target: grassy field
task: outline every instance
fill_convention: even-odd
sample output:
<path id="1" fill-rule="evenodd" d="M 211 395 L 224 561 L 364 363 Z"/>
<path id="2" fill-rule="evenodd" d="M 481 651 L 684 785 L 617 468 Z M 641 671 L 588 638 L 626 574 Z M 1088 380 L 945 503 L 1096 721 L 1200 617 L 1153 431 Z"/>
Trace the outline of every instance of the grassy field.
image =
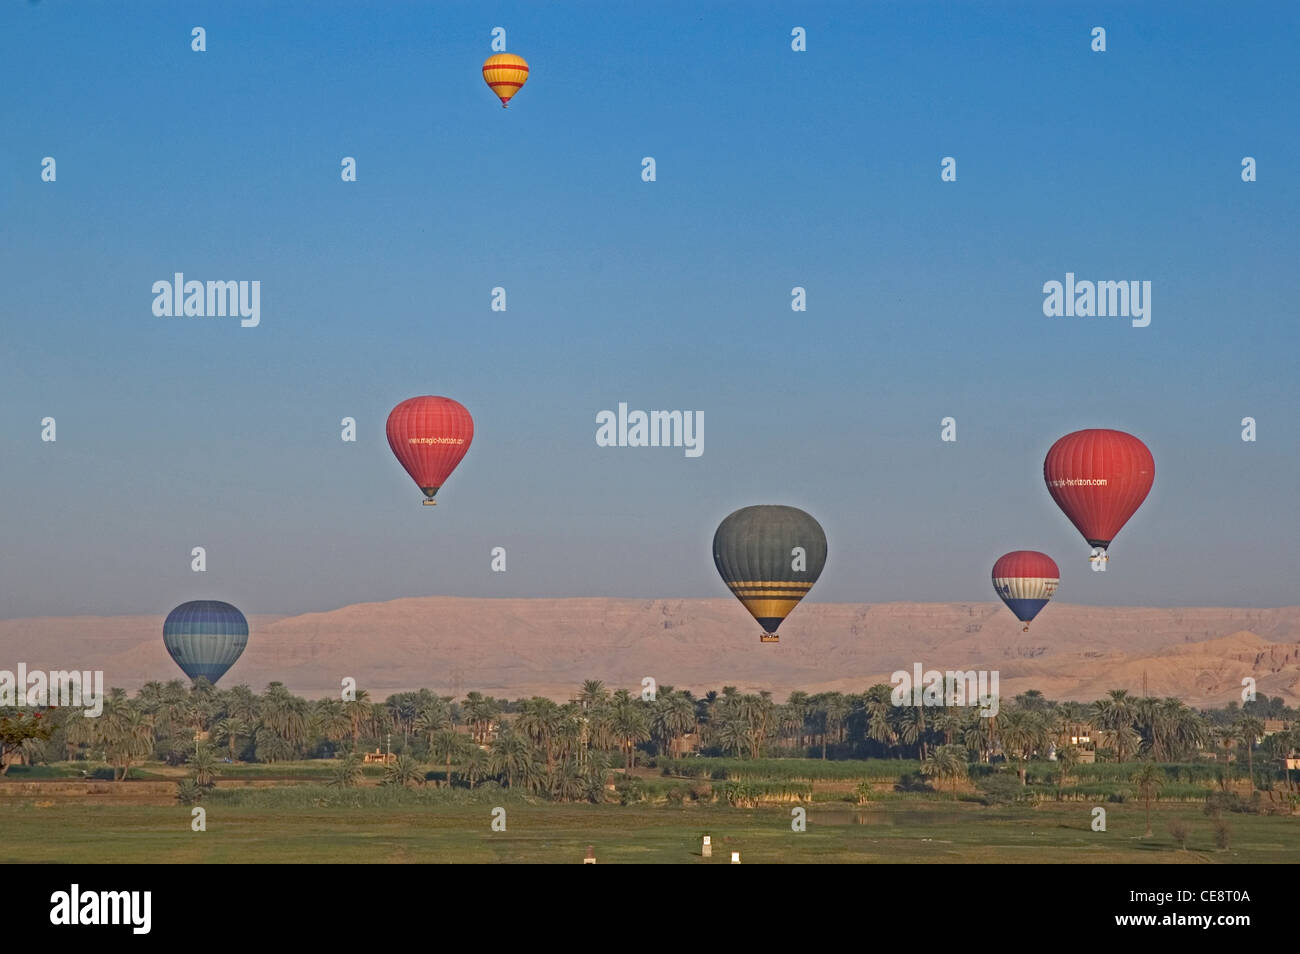
<path id="1" fill-rule="evenodd" d="M 0 798 L 0 862 L 205 863 L 422 863 L 579 862 L 592 844 L 599 863 L 727 863 L 732 850 L 741 851 L 743 863 L 854 862 L 907 863 L 1290 863 L 1300 848 L 1300 825 L 1295 818 L 1231 814 L 1232 840 L 1229 850 L 1214 850 L 1211 822 L 1197 806 L 1180 803 L 1152 807 L 1153 838 L 1141 839 L 1145 823 L 1141 804 L 1107 805 L 1108 832 L 1090 831 L 1091 807 L 1083 803 L 991 808 L 929 796 L 891 798 L 860 810 L 847 806 L 810 806 L 806 832 L 792 832 L 789 807 L 740 810 L 718 805 L 668 806 L 564 805 L 497 799 L 507 810 L 507 832 L 490 831 L 492 802 L 457 804 L 398 797 L 387 806 L 331 804 L 324 788 L 320 797 L 289 808 L 288 793 L 268 792 L 264 802 L 222 804 L 219 799 L 207 804 L 207 832 L 190 831 L 190 809 L 179 806 L 98 802 L 92 797 Z M 1187 850 L 1180 850 L 1165 828 L 1170 819 L 1182 819 L 1191 831 Z M 714 858 L 700 857 L 701 835 L 714 837 Z"/>
<path id="2" fill-rule="evenodd" d="M 607 805 L 554 803 L 513 793 L 489 781 L 476 788 L 379 786 L 380 767 L 370 766 L 359 788 L 327 787 L 332 762 L 221 765 L 218 786 L 204 797 L 207 832 L 191 831 L 191 811 L 174 798 L 187 769 L 153 762 L 133 769 L 130 781 L 113 783 L 111 769 L 87 762 L 13 768 L 0 781 L 0 862 L 179 863 L 502 863 L 579 863 L 591 844 L 600 863 L 728 863 L 731 850 L 741 851 L 743 863 L 1290 863 L 1300 850 L 1300 816 L 1223 810 L 1230 829 L 1229 848 L 1215 848 L 1214 821 L 1202 811 L 1211 788 L 1203 766 L 1163 765 L 1164 788 L 1152 808 L 1152 837 L 1144 838 L 1145 810 L 1131 781 L 1132 766 L 1079 766 L 1059 802 L 1049 774 L 1031 771 L 1029 789 L 1020 786 L 1013 771 L 984 769 L 954 793 L 895 783 L 914 777 L 918 764 L 894 760 L 865 761 L 691 759 L 638 769 L 634 790 L 610 791 Z M 1238 804 L 1285 811 L 1282 792 L 1251 795 L 1244 781 Z M 1092 810 L 1104 806 L 1108 831 L 1091 831 Z M 807 831 L 791 830 L 792 807 L 807 811 Z M 492 810 L 506 809 L 506 832 L 491 831 Z M 701 838 L 711 834 L 716 849 L 711 860 L 700 857 Z M 1171 821 L 1189 832 L 1184 851 L 1169 830 Z M 856 786 L 869 781 L 869 802 L 858 806 Z M 727 799 L 735 788 L 756 799 Z"/>

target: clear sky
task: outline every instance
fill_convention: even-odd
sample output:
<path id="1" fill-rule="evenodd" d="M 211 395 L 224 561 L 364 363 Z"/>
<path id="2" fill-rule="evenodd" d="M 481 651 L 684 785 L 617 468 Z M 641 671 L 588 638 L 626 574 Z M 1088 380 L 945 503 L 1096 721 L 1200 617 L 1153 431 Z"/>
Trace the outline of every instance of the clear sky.
<path id="1" fill-rule="evenodd" d="M 225 598 L 251 613 L 293 613 L 413 595 L 726 597 L 709 553 L 713 528 L 733 509 L 758 502 L 802 506 L 826 528 L 830 555 L 814 601 L 993 600 L 988 568 L 1006 549 L 1045 549 L 1062 567 L 1061 601 L 1099 604 L 1272 606 L 1297 603 L 1300 452 L 1297 63 L 1300 5 L 1163 3 L 629 4 L 44 3 L 0 5 L 0 616 L 160 613 L 189 598 Z M 1109 572 L 1089 573 L 1086 544 L 1046 494 L 1041 459 L 1057 436 L 1095 425 L 1130 431 L 1145 440 L 1158 462 L 1153 494 L 1112 545 Z M 388 450 L 383 421 L 397 401 L 419 394 L 451 395 L 471 409 L 478 430 L 470 452 L 430 509 Z M 1152 322 L 1044 317 L 1042 285 L 1070 270 L 1080 278 L 1152 281 Z M 261 323 L 153 316 L 151 285 L 179 270 L 189 278 L 261 281 Z M 595 446 L 595 414 L 618 405 L 704 412 L 705 452 Z M 507 111 L 479 74 L 496 25 L 533 72 Z M 208 573 L 189 571 L 194 545 L 207 547 Z M 508 572 L 490 572 L 491 547 L 506 547 Z M 940 442 L 940 418 L 957 418 L 958 441 Z M 1241 182 L 1241 157 L 1257 158 L 1258 182 Z M 492 287 L 507 288 L 508 312 L 489 310 Z M 340 181 L 342 157 L 357 158 L 358 182 Z M 342 417 L 357 418 L 358 442 L 340 441 Z M 1107 28 L 1107 53 L 1090 51 L 1092 27 Z M 207 29 L 207 53 L 191 52 L 191 27 Z M 942 157 L 956 157 L 958 181 L 940 182 Z M 1242 417 L 1258 420 L 1258 442 L 1240 440 Z M 57 418 L 57 443 L 39 439 L 44 416 Z M 807 288 L 808 311 L 790 310 L 793 286 Z M 790 50 L 792 27 L 807 29 L 807 52 Z M 641 181 L 642 156 L 656 158 L 657 182 Z M 40 181 L 44 156 L 57 159 L 57 182 Z"/>

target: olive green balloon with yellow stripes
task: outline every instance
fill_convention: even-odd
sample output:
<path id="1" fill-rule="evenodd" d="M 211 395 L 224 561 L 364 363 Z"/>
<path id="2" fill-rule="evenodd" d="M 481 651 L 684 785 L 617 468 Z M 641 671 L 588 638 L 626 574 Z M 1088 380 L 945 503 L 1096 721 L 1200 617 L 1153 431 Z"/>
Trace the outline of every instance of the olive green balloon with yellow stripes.
<path id="1" fill-rule="evenodd" d="M 724 519 L 715 533 L 713 547 L 715 564 L 725 583 L 763 628 L 762 642 L 777 642 L 776 630 L 816 581 L 825 567 L 827 544 L 823 529 L 813 517 L 800 509 L 779 505 L 760 505 L 741 508 Z"/>

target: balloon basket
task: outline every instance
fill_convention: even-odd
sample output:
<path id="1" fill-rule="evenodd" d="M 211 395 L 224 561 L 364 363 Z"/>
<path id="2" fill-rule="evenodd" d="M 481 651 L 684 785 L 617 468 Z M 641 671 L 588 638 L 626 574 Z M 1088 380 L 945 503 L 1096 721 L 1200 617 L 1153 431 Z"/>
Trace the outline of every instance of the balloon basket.
<path id="1" fill-rule="evenodd" d="M 760 643 L 779 643 L 779 638 L 777 635 L 764 633 L 760 637 Z"/>
<path id="2" fill-rule="evenodd" d="M 423 506 L 436 506 L 436 501 L 431 499 L 425 499 L 422 503 Z"/>

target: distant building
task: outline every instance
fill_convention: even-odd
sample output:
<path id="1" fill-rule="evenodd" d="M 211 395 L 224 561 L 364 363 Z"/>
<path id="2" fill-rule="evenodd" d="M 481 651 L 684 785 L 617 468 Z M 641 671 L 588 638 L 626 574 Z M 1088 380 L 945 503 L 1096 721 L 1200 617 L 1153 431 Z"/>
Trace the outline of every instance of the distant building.
<path id="1" fill-rule="evenodd" d="M 699 736 L 695 733 L 687 733 L 671 740 L 669 747 L 669 756 L 675 758 L 696 754 L 699 749 Z"/>
<path id="2" fill-rule="evenodd" d="M 370 763 L 389 764 L 396 761 L 397 756 L 390 753 L 385 754 L 381 749 L 377 748 L 374 752 L 368 752 L 364 754 L 363 763 L 370 764 Z"/>
<path id="3" fill-rule="evenodd" d="M 1068 722 L 1063 726 L 1062 737 L 1062 743 L 1076 747 L 1078 754 L 1078 761 L 1082 764 L 1090 764 L 1096 762 L 1096 742 L 1092 725 L 1087 722 L 1080 721 L 1076 722 Z"/>

